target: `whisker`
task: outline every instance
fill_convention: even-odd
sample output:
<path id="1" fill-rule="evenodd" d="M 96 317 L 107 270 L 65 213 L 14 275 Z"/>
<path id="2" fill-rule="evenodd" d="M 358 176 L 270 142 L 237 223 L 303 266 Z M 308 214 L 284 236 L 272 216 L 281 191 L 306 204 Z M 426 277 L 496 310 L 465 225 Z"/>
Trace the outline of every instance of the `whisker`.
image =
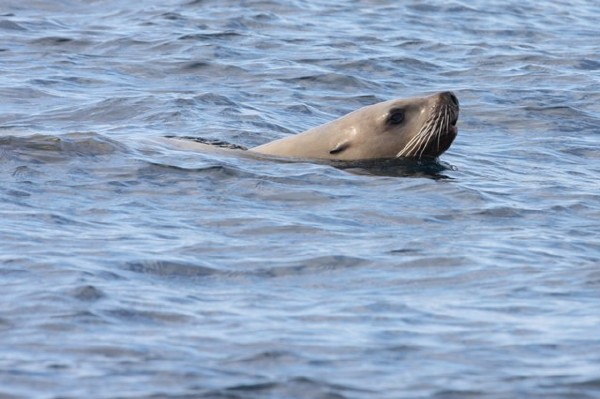
<path id="1" fill-rule="evenodd" d="M 442 127 L 445 129 L 443 130 L 447 129 L 450 123 L 450 115 L 449 110 L 446 106 L 443 111 L 443 123 Z M 442 134 L 442 129 L 438 129 L 436 136 L 437 136 L 437 150 L 439 153 L 440 149 L 440 142 Z"/>
<path id="2" fill-rule="evenodd" d="M 439 125 L 439 114 L 438 117 L 431 120 L 431 122 L 428 127 L 428 129 L 425 135 L 423 135 L 423 139 L 421 141 L 421 146 L 419 154 L 419 158 L 420 158 L 424 155 L 423 154 L 432 141 L 432 140 L 435 136 L 438 129 L 437 129 Z"/>
<path id="3" fill-rule="evenodd" d="M 426 135 L 429 129 L 429 123 L 426 123 L 423 127 L 407 144 L 403 150 L 399 155 L 402 156 L 408 156 L 412 153 L 416 153 L 421 146 L 421 143 Z"/>
<path id="4" fill-rule="evenodd" d="M 450 124 L 453 114 L 451 107 L 447 106 L 443 106 L 429 119 L 425 122 L 417 134 L 413 136 L 401 151 L 396 155 L 397 157 L 410 156 L 414 156 L 420 159 L 429 148 L 434 149 L 432 146 L 435 144 L 435 151 L 439 153 L 441 149 L 441 141 L 444 134 L 450 128 Z"/>

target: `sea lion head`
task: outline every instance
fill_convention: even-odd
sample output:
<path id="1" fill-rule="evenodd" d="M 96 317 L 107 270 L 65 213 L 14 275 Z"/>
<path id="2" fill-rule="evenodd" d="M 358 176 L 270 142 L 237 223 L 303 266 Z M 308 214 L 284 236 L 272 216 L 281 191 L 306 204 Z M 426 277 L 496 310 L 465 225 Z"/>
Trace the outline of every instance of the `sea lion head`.
<path id="1" fill-rule="evenodd" d="M 457 134 L 457 129 L 456 125 L 459 113 L 459 103 L 457 97 L 451 92 L 444 92 L 425 97 L 392 100 L 365 107 L 335 121 L 344 133 L 338 136 L 340 140 L 333 145 L 329 152 L 331 159 L 348 160 L 403 157 L 412 158 L 437 158 L 450 147 Z"/>
<path id="2" fill-rule="evenodd" d="M 410 158 L 436 158 L 448 149 L 457 135 L 457 123 L 459 111 L 459 103 L 457 98 L 452 92 L 442 92 L 430 96 L 386 101 L 361 108 L 335 120 L 308 130 L 302 133 L 277 140 L 250 149 L 250 151 L 271 155 L 313 159 L 322 159 L 348 161 L 405 157 Z"/>

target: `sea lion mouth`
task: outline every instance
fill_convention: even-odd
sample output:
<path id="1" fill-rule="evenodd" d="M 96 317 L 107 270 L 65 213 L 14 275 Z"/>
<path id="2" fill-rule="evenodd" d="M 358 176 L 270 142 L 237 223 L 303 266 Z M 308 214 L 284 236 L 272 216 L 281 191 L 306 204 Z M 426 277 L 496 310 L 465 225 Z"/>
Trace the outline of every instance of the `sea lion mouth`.
<path id="1" fill-rule="evenodd" d="M 405 146 L 397 155 L 397 157 L 428 158 L 437 158 L 448 149 L 457 135 L 458 131 L 457 125 L 459 113 L 459 103 L 457 97 L 451 92 L 438 93 L 436 103 L 432 106 L 430 114 L 428 118 L 419 131 Z"/>
<path id="2" fill-rule="evenodd" d="M 457 125 L 458 119 L 458 110 L 455 115 L 451 121 L 450 120 L 449 133 L 454 135 L 455 136 L 457 135 L 458 131 Z"/>
<path id="3" fill-rule="evenodd" d="M 458 112 L 456 112 L 453 117 L 454 118 L 450 121 L 450 125 L 455 128 L 458 121 Z"/>

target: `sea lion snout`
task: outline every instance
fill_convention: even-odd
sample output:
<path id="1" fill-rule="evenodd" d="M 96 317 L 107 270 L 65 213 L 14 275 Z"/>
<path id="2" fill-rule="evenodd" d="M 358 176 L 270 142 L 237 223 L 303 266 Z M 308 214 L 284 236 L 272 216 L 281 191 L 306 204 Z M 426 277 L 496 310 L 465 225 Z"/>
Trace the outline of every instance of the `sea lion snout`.
<path id="1" fill-rule="evenodd" d="M 443 92 L 439 93 L 439 96 L 452 104 L 458 108 L 459 108 L 459 101 L 457 97 L 454 93 L 450 91 L 445 91 L 447 92 Z"/>
<path id="2" fill-rule="evenodd" d="M 457 97 L 454 93 L 450 91 L 438 93 L 439 102 L 438 106 L 442 106 L 446 105 L 448 108 L 449 118 L 450 116 L 449 125 L 451 131 L 455 131 L 458 120 L 460 106 L 459 105 L 459 101 Z"/>

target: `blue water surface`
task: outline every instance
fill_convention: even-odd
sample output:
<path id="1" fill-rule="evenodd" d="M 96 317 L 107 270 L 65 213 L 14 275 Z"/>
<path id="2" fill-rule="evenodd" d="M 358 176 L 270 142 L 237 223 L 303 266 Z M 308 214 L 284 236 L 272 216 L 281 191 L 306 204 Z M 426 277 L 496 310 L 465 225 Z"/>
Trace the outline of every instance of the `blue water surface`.
<path id="1" fill-rule="evenodd" d="M 0 13 L 0 398 L 600 398 L 600 7 L 587 0 L 524 3 L 520 1 L 261 1 L 169 0 L 163 1 L 1 0 Z M 182 151 L 159 140 L 166 135 L 197 136 L 253 146 L 314 127 L 367 104 L 446 90 L 454 90 L 461 103 L 458 139 L 435 165 L 393 164 L 346 168 L 307 162 L 278 162 L 231 154 Z"/>

